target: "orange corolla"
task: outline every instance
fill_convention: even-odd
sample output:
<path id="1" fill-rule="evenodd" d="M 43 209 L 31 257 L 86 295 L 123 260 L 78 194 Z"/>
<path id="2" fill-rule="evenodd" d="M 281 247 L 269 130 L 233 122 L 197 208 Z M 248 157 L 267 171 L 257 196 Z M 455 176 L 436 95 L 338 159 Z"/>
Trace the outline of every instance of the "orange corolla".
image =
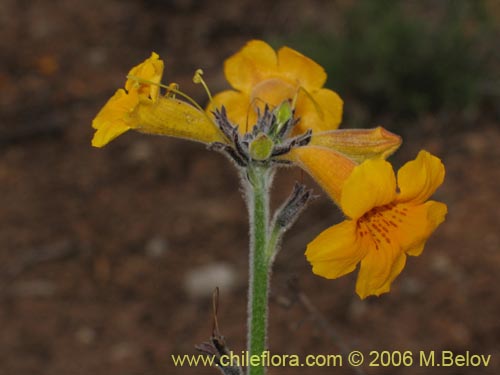
<path id="1" fill-rule="evenodd" d="M 302 133 L 310 129 L 314 132 L 336 129 L 341 122 L 343 102 L 336 93 L 323 87 L 325 83 L 327 76 L 323 68 L 311 59 L 288 47 L 282 47 L 276 52 L 265 42 L 258 40 L 252 40 L 237 53 L 226 60 L 224 67 L 226 79 L 235 90 L 224 91 L 216 95 L 208 106 L 208 112 L 225 105 L 229 120 L 238 125 L 241 132 L 249 131 L 257 119 L 258 111 L 262 112 L 265 106 L 276 107 L 284 101 L 289 100 L 294 104 L 295 116 L 301 120 L 294 130 L 294 134 Z"/>
<path id="2" fill-rule="evenodd" d="M 346 220 L 325 230 L 307 246 L 306 256 L 313 268 L 313 273 L 333 280 L 352 271 L 361 263 L 356 285 L 356 292 L 362 298 L 388 292 L 393 281 L 405 266 L 407 255 L 415 256 L 420 255 L 428 238 L 445 218 L 448 209 L 445 204 L 428 199 L 443 182 L 445 171 L 444 166 L 438 158 L 425 151 L 421 151 L 416 159 L 405 164 L 397 173 L 397 182 L 392 166 L 384 159 L 369 159 L 358 165 L 342 160 L 337 165 L 337 172 L 328 168 L 328 164 L 315 154 L 305 155 L 314 158 L 308 162 L 316 167 L 308 170 L 337 202 L 347 217 Z M 307 154 L 308 151 L 298 151 Z"/>

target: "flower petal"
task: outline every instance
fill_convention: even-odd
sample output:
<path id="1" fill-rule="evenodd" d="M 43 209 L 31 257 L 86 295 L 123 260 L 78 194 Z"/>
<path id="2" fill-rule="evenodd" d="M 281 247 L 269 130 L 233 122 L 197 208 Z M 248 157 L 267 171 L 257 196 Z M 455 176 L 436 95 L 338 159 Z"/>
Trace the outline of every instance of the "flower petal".
<path id="1" fill-rule="evenodd" d="M 356 167 L 346 181 L 343 187 L 340 201 L 343 212 L 349 217 L 355 219 L 359 218 L 373 208 L 385 205 L 393 201 L 396 195 L 396 182 L 394 172 L 390 163 L 384 160 L 378 159 L 370 159 L 365 161 L 360 165 Z"/>
<path id="2" fill-rule="evenodd" d="M 275 52 L 271 46 L 264 42 L 259 40 L 254 40 L 249 42 L 238 52 L 225 61 L 224 70 L 226 78 L 232 87 L 245 93 L 249 93 L 254 85 L 260 81 L 274 74 L 277 69 L 277 57 Z"/>
<path id="3" fill-rule="evenodd" d="M 360 163 L 367 159 L 376 158 L 380 158 L 384 159 L 391 155 L 401 145 L 401 137 L 400 137 L 380 127 L 372 129 L 356 129 L 334 130 L 317 133 L 313 133 L 311 140 L 309 145 L 316 145 L 332 149 L 341 153 L 347 156 L 356 162 Z"/>
<path id="4" fill-rule="evenodd" d="M 337 204 L 340 202 L 340 197 L 343 185 L 355 167 L 356 165 L 352 160 L 337 152 L 323 147 L 315 146 L 306 146 L 293 149 L 285 156 L 296 163 L 315 179 L 315 180 L 330 196 Z"/>
<path id="5" fill-rule="evenodd" d="M 302 86 L 307 90 L 312 90 L 321 88 L 325 84 L 327 77 L 325 70 L 318 64 L 311 59 L 288 47 L 282 47 L 278 52 L 278 71 L 285 77 L 292 82 L 296 82 L 298 86 Z"/>
<path id="6" fill-rule="evenodd" d="M 402 252 L 393 262 L 392 267 L 386 280 L 382 285 L 375 289 L 370 290 L 365 288 L 367 287 L 360 282 L 357 282 L 356 290 L 359 296 L 363 299 L 370 295 L 380 295 L 389 292 L 391 287 L 392 283 L 405 267 L 406 263 L 407 256 Z M 359 284 L 359 290 L 357 289 Z M 358 279 L 359 281 L 359 274 Z"/>
<path id="7" fill-rule="evenodd" d="M 419 231 L 415 230 L 415 225 L 411 226 L 405 223 L 401 228 L 402 234 L 406 236 L 406 238 L 414 238 L 406 243 L 402 242 L 402 245 L 407 254 L 413 256 L 417 256 L 422 253 L 425 243 L 428 238 L 444 220 L 447 212 L 447 206 L 441 202 L 429 201 L 424 204 L 417 207 L 421 212 L 420 214 L 422 222 L 421 227 L 422 227 Z"/>
<path id="8" fill-rule="evenodd" d="M 301 118 L 294 130 L 294 134 L 300 134 L 310 129 L 314 132 L 318 132 L 337 129 L 342 119 L 343 100 L 336 93 L 328 89 L 322 89 L 315 92 L 311 93 L 300 90 L 298 96 L 296 104 L 296 117 Z"/>
<path id="9" fill-rule="evenodd" d="M 118 89 L 103 107 L 92 122 L 92 127 L 97 130 L 92 140 L 92 145 L 95 147 L 102 147 L 126 131 L 131 128 L 131 115 L 139 104 L 139 99 L 136 89 L 127 94 L 124 89 Z"/>
<path id="10" fill-rule="evenodd" d="M 292 100 L 297 94 L 298 88 L 281 78 L 270 78 L 259 82 L 253 87 L 250 99 L 254 108 L 260 108 L 261 112 L 263 111 L 266 105 L 273 108 L 279 105 L 286 100 Z"/>
<path id="11" fill-rule="evenodd" d="M 113 122 L 107 122 L 101 125 L 94 134 L 91 143 L 93 147 L 102 147 L 130 129 L 130 128 L 123 120 L 118 120 Z"/>
<path id="12" fill-rule="evenodd" d="M 398 197 L 398 201 L 405 202 L 411 201 L 415 203 L 422 203 L 426 201 L 443 182 L 445 174 L 445 169 L 440 159 L 430 154 L 428 151 L 421 150 L 415 160 L 408 162 L 398 170 L 398 184 L 400 191 Z"/>
<path id="13" fill-rule="evenodd" d="M 362 260 L 356 284 L 356 293 L 363 299 L 370 295 L 374 295 L 378 296 L 383 293 L 389 291 L 391 281 L 400 273 L 404 266 L 405 258 L 403 254 L 394 246 L 390 244 L 384 243 L 377 250 L 372 245 L 368 250 L 367 254 Z"/>
<path id="14" fill-rule="evenodd" d="M 128 75 L 129 77 L 125 84 L 125 89 L 128 91 L 135 89 L 142 95 L 149 97 L 154 101 L 156 101 L 159 95 L 159 87 L 158 85 L 161 81 L 163 73 L 164 65 L 163 61 L 159 59 L 159 55 L 152 51 L 151 57 L 145 60 L 145 61 L 131 69 Z M 150 81 L 153 84 L 149 83 L 141 82 L 140 80 Z"/>
<path id="15" fill-rule="evenodd" d="M 94 129 L 98 129 L 106 123 L 112 121 L 122 118 L 133 111 L 139 103 L 139 98 L 136 90 L 129 93 L 122 89 L 118 89 L 112 97 L 107 102 L 100 111 L 92 122 L 92 126 Z"/>
<path id="16" fill-rule="evenodd" d="M 308 244 L 305 254 L 307 259 L 313 267 L 313 273 L 331 279 L 337 278 L 355 270 L 357 263 L 365 256 L 366 250 L 360 244 L 356 231 L 356 223 L 351 220 L 346 220 L 341 223 L 333 226 L 327 229 L 317 236 L 312 242 Z"/>

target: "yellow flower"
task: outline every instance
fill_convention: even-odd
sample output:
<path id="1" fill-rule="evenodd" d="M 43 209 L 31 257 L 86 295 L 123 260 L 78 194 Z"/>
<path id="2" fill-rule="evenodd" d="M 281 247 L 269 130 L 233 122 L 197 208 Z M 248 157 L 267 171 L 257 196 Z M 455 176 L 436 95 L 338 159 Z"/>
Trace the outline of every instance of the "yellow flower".
<path id="1" fill-rule="evenodd" d="M 176 98 L 171 95 L 160 96 L 160 86 L 163 70 L 163 62 L 156 53 L 152 53 L 151 57 L 132 69 L 125 84 L 125 89 L 118 89 L 114 95 L 108 101 L 94 119 L 92 125 L 96 131 L 92 140 L 92 145 L 96 147 L 102 147 L 117 137 L 130 129 L 151 134 L 173 136 L 208 143 L 225 140 L 217 127 L 204 111 Z"/>
<path id="2" fill-rule="evenodd" d="M 287 47 L 283 47 L 276 52 L 269 45 L 262 41 L 254 40 L 247 43 L 245 47 L 226 61 L 224 67 L 226 79 L 236 91 L 230 90 L 220 93 L 214 97 L 206 110 L 211 111 L 224 105 L 228 113 L 228 117 L 233 123 L 238 124 L 243 132 L 251 130 L 248 126 L 253 126 L 257 118 L 257 109 L 263 110 L 266 104 L 272 108 L 287 100 L 295 101 L 295 116 L 301 120 L 294 130 L 294 134 L 302 133 L 311 128 L 312 132 L 336 129 L 341 122 L 343 102 L 336 93 L 323 87 L 327 77 L 323 68 L 313 61 L 296 51 Z"/>
<path id="3" fill-rule="evenodd" d="M 356 285 L 356 292 L 362 298 L 388 292 L 392 282 L 404 268 L 407 255 L 416 256 L 420 255 L 427 239 L 445 218 L 448 209 L 445 204 L 428 199 L 443 182 L 445 171 L 444 166 L 438 158 L 425 151 L 421 151 L 415 160 L 408 162 L 398 172 L 396 189 L 396 178 L 391 165 L 383 159 L 370 159 L 357 166 L 352 165 L 351 172 L 344 170 L 341 177 L 334 174 L 334 178 L 325 178 L 322 182 L 328 184 L 337 179 L 337 184 L 341 186 L 341 194 L 335 189 L 340 206 L 348 219 L 325 230 L 307 246 L 306 257 L 312 265 L 314 273 L 329 279 L 334 279 L 351 272 L 361 263 Z M 343 183 L 339 182 L 348 175 Z"/>

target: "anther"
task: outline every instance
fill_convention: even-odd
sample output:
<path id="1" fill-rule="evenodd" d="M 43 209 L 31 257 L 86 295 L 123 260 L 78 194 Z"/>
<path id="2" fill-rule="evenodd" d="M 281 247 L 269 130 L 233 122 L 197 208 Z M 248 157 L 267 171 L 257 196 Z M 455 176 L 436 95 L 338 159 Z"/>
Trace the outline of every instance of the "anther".
<path id="1" fill-rule="evenodd" d="M 197 69 L 193 77 L 193 82 L 196 84 L 201 84 L 204 88 L 210 101 L 212 101 L 212 96 L 210 91 L 207 85 L 202 76 L 203 74 L 203 70 L 201 69 Z"/>
<path id="2" fill-rule="evenodd" d="M 166 95 L 169 97 L 174 98 L 175 98 L 176 93 L 179 91 L 179 85 L 176 83 L 170 83 L 168 86 Z"/>

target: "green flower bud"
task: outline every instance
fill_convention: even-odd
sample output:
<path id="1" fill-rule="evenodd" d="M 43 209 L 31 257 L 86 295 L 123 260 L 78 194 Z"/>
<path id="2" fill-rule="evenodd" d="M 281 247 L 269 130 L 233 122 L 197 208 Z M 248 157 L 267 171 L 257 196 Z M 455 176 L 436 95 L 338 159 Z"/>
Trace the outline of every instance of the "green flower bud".
<path id="1" fill-rule="evenodd" d="M 249 153 L 252 159 L 259 161 L 263 161 L 269 159 L 272 153 L 274 147 L 274 143 L 272 139 L 267 135 L 263 133 L 259 133 L 254 140 L 250 143 L 249 148 Z"/>
<path id="2" fill-rule="evenodd" d="M 273 125 L 272 129 L 270 133 L 274 137 L 278 135 L 285 124 L 292 118 L 293 114 L 292 108 L 289 101 L 285 99 L 279 106 L 274 109 L 274 113 L 276 117 L 276 121 Z"/>

